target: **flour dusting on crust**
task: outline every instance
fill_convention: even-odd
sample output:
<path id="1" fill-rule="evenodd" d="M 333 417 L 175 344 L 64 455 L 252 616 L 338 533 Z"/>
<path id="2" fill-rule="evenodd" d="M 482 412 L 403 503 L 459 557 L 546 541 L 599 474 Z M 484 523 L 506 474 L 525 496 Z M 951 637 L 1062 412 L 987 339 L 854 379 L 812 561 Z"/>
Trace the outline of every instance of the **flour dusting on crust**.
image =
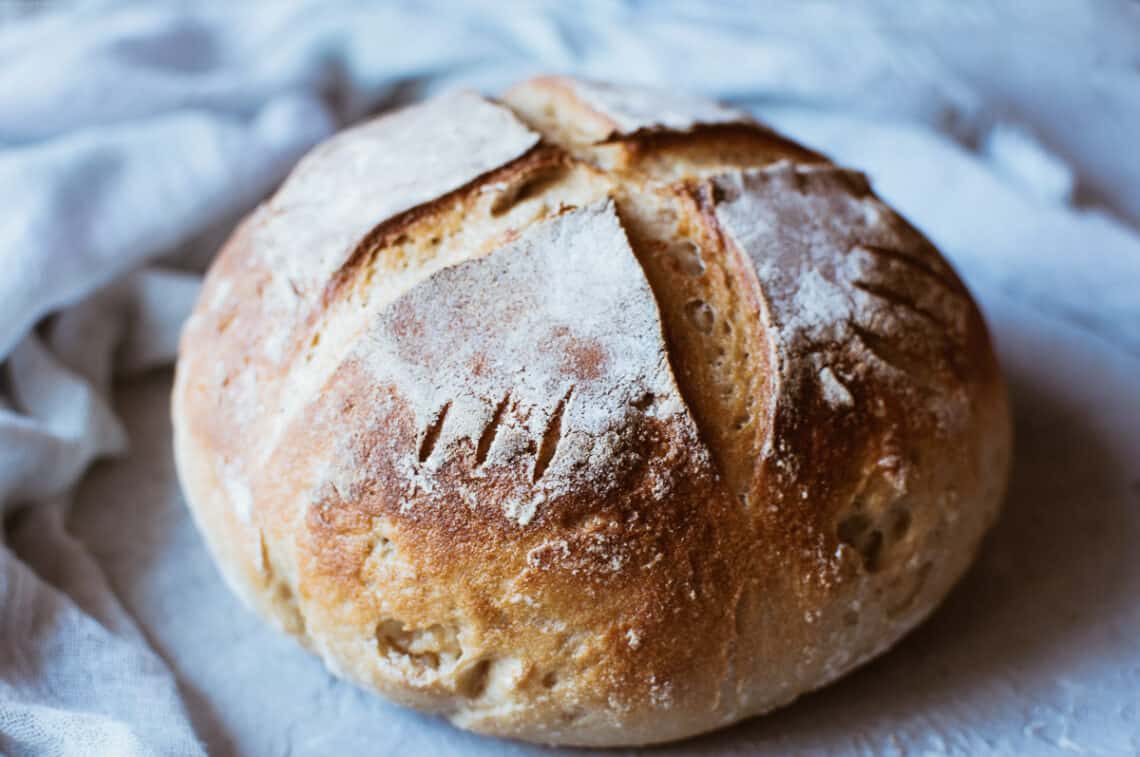
<path id="1" fill-rule="evenodd" d="M 570 85 L 576 97 L 589 107 L 612 123 L 616 132 L 623 135 L 643 130 L 663 129 L 685 131 L 699 125 L 734 123 L 750 123 L 751 119 L 744 113 L 704 98 L 693 97 L 665 90 L 640 87 L 631 87 L 581 80 L 570 80 Z"/>
<path id="2" fill-rule="evenodd" d="M 434 474 L 463 448 L 477 457 L 473 474 L 525 460 L 530 481 L 526 498 L 502 503 L 507 517 L 525 525 L 548 498 L 585 484 L 602 488 L 633 461 L 628 437 L 641 415 L 664 420 L 686 413 L 669 367 L 655 300 L 609 200 L 533 225 L 515 242 L 487 256 L 440 271 L 389 305 L 372 333 L 356 353 L 380 382 L 397 386 L 412 407 L 420 436 L 416 449 L 404 450 L 400 464 L 412 491 L 431 492 Z"/>
<path id="3" fill-rule="evenodd" d="M 853 397 L 847 387 L 837 376 L 830 366 L 824 366 L 819 372 L 818 376 L 824 399 L 834 408 L 851 407 L 854 403 Z"/>
<path id="4" fill-rule="evenodd" d="M 280 190 L 259 212 L 262 220 L 254 248 L 261 252 L 279 273 L 274 279 L 307 295 L 319 290 L 342 264 L 362 237 L 379 223 L 416 206 L 431 201 L 522 155 L 539 141 L 539 136 L 520 122 L 509 110 L 471 92 L 458 92 L 394 112 L 338 134 L 303 159 Z"/>
<path id="5" fill-rule="evenodd" d="M 948 375 L 954 369 L 945 359 L 947 339 L 960 346 L 965 338 L 969 304 L 935 252 L 872 194 L 863 174 L 827 165 L 795 165 L 783 161 L 768 168 L 728 173 L 713 179 L 721 201 L 716 207 L 717 222 L 753 263 L 780 342 L 781 370 L 787 390 L 794 392 L 813 382 L 816 395 L 838 410 L 854 402 L 846 377 L 855 376 L 891 383 L 909 392 L 917 389 L 912 378 L 920 374 Z M 944 391 L 935 395 L 941 405 L 956 399 Z M 946 408 L 930 408 L 945 415 L 953 413 Z"/>

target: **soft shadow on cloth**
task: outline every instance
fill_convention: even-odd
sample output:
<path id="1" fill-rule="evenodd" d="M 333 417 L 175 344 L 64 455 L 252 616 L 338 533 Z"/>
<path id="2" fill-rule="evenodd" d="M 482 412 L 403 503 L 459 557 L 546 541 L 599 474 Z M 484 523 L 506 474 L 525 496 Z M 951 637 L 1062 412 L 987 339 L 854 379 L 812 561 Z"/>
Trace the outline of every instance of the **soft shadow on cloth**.
<path id="1" fill-rule="evenodd" d="M 266 195 L 305 150 L 347 122 L 444 88 L 470 85 L 491 93 L 532 72 L 562 71 L 700 91 L 750 107 L 850 165 L 870 170 L 878 188 L 940 243 L 971 285 L 989 285 L 1050 316 L 1098 333 L 1115 350 L 1140 355 L 1140 300 L 1132 291 L 1140 277 L 1140 240 L 1118 217 L 1140 219 L 1134 195 L 1113 191 L 1140 183 L 1128 109 L 1106 126 L 1097 119 L 1083 78 L 1035 75 L 1055 71 L 1061 58 L 1095 64 L 1098 97 L 1131 90 L 1137 79 L 1123 44 L 1137 31 L 1136 16 L 1109 2 L 1066 11 L 1072 18 L 1039 19 L 1006 3 L 964 18 L 936 9 L 896 22 L 889 3 L 788 5 L 758 14 L 713 3 L 590 3 L 573 9 L 551 2 L 499 11 L 492 2 L 362 4 L 281 2 L 188 10 L 142 6 L 50 14 L 0 29 L 0 336 L 0 499 L 6 546 L 0 545 L 0 751 L 16 754 L 200 754 L 202 700 L 192 695 L 111 590 L 87 547 L 64 529 L 72 490 L 93 460 L 127 454 L 131 445 L 111 398 L 111 382 L 173 361 L 178 329 L 194 300 L 200 272 L 242 213 Z M 1006 61 L 996 45 L 985 50 L 994 71 L 1005 70 L 1005 95 L 946 48 L 1012 22 L 1021 30 L 1022 57 Z M 1049 80 L 1048 100 L 1025 100 L 1039 77 Z M 1100 199 L 1113 214 L 1073 205 L 1074 198 Z M 1076 117 L 1083 128 L 1057 131 Z M 404 714 L 388 707 L 389 725 Z"/>

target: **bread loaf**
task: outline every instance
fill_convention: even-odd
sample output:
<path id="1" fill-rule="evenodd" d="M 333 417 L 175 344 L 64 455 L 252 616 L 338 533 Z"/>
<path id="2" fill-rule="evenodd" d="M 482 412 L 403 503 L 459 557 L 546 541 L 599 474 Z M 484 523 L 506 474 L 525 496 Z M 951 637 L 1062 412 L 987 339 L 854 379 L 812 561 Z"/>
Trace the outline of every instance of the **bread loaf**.
<path id="1" fill-rule="evenodd" d="M 440 97 L 343 131 L 304 158 L 278 192 L 243 221 L 214 263 L 182 340 L 173 400 L 176 457 L 188 502 L 225 578 L 251 607 L 320 656 L 333 672 L 400 703 L 441 714 L 464 729 L 551 744 L 634 745 L 682 738 L 776 708 L 877 656 L 928 615 L 963 573 L 999 507 L 1011 454 L 1005 390 L 982 320 L 966 289 L 932 245 L 873 194 L 866 180 L 727 108 L 670 94 L 556 78 L 521 83 L 498 102 L 468 92 Z"/>

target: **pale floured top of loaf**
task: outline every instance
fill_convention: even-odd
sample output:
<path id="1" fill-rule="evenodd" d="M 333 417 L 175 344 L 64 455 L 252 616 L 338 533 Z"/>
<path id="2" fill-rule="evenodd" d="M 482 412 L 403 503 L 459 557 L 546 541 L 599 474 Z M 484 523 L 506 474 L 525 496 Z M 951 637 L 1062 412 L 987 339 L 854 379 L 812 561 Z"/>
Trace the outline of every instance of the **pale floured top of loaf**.
<path id="1" fill-rule="evenodd" d="M 342 266 L 359 241 L 379 222 L 435 199 L 522 155 L 540 139 L 508 110 L 472 92 L 458 92 L 416 104 L 338 134 L 305 157 L 270 201 L 259 211 L 267 221 L 258 227 L 256 244 L 276 270 L 280 279 L 308 294 L 324 286 L 331 275 Z"/>
<path id="2" fill-rule="evenodd" d="M 663 90 L 556 77 L 544 77 L 526 83 L 509 91 L 503 99 L 533 127 L 575 153 L 574 146 L 597 144 L 631 135 L 686 132 L 702 126 L 746 124 L 753 128 L 761 128 L 747 114 L 709 100 Z"/>
<path id="3" fill-rule="evenodd" d="M 455 191 L 529 152 L 541 138 L 506 109 L 472 92 L 456 92 L 399 110 L 338 134 L 305 157 L 275 195 L 246 222 L 250 260 L 231 275 L 261 277 L 256 287 L 257 311 L 232 285 L 232 279 L 221 278 L 214 289 L 213 306 L 233 314 L 224 316 L 225 329 L 245 335 L 249 342 L 238 366 L 227 365 L 221 353 L 214 371 L 228 387 L 234 419 L 246 435 L 259 434 L 265 441 L 259 446 L 260 458 L 236 458 L 225 466 L 221 476 L 240 503 L 249 487 L 247 471 L 272 455 L 281 435 L 331 373 L 370 318 L 369 312 L 343 298 L 325 303 L 329 286 L 376 225 Z M 384 291 L 398 292 L 453 260 L 440 252 L 418 266 L 408 266 L 384 280 Z M 291 385 L 283 392 L 282 371 L 290 376 Z M 476 251 L 451 250 L 460 260 Z M 321 354 L 313 354 L 318 341 Z"/>
<path id="4" fill-rule="evenodd" d="M 610 202 L 564 213 L 526 230 L 519 239 L 487 256 L 439 271 L 389 305 L 355 354 L 381 383 L 397 386 L 412 409 L 420 436 L 415 449 L 401 451 L 408 493 L 431 492 L 436 472 L 463 449 L 476 451 L 473 477 L 495 467 L 525 468 L 527 501 L 509 500 L 500 504 L 508 518 L 525 525 L 546 498 L 585 488 L 605 489 L 632 450 L 621 447 L 638 414 L 664 419 L 683 414 L 684 407 L 671 373 L 654 297 Z"/>
<path id="5" fill-rule="evenodd" d="M 699 125 L 747 122 L 751 120 L 745 113 L 704 98 L 690 96 L 683 93 L 655 88 L 625 86 L 580 79 L 571 81 L 568 85 L 577 98 L 611 124 L 611 134 L 606 134 L 602 138 L 619 134 L 628 134 L 645 130 L 662 130 L 685 131 Z"/>
<path id="6" fill-rule="evenodd" d="M 857 371 L 866 381 L 870 372 L 881 382 L 914 384 L 915 376 L 952 377 L 953 367 L 944 356 L 963 348 L 973 307 L 941 258 L 872 193 L 863 174 L 829 165 L 798 166 L 784 161 L 768 168 L 722 174 L 713 180 L 721 197 L 715 211 L 719 225 L 752 262 L 776 330 L 780 370 L 788 382 L 812 381 L 815 393 L 838 411 L 855 405 L 847 383 Z M 940 407 L 940 419 L 953 420 L 954 408 Z M 951 402 L 965 398 L 940 391 L 940 401 Z"/>

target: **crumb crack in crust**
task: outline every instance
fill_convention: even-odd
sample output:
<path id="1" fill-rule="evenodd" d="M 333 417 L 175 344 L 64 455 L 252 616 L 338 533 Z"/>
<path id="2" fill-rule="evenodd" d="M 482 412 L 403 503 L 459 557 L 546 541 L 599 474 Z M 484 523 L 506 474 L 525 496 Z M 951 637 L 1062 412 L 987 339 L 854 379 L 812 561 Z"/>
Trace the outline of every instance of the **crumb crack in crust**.
<path id="1" fill-rule="evenodd" d="M 862 174 L 841 168 L 729 108 L 677 94 L 544 77 L 517 86 L 497 102 L 467 92 L 444 96 L 349 129 L 309 153 L 278 192 L 244 221 L 218 256 L 183 336 L 173 400 L 176 458 L 189 504 L 228 582 L 256 611 L 315 651 L 336 674 L 472 730 L 547 743 L 594 745 L 642 744 L 681 738 L 775 708 L 876 656 L 929 613 L 966 568 L 1001 499 L 1011 446 L 1004 390 L 983 323 L 967 291 L 931 244 L 874 195 Z"/>

